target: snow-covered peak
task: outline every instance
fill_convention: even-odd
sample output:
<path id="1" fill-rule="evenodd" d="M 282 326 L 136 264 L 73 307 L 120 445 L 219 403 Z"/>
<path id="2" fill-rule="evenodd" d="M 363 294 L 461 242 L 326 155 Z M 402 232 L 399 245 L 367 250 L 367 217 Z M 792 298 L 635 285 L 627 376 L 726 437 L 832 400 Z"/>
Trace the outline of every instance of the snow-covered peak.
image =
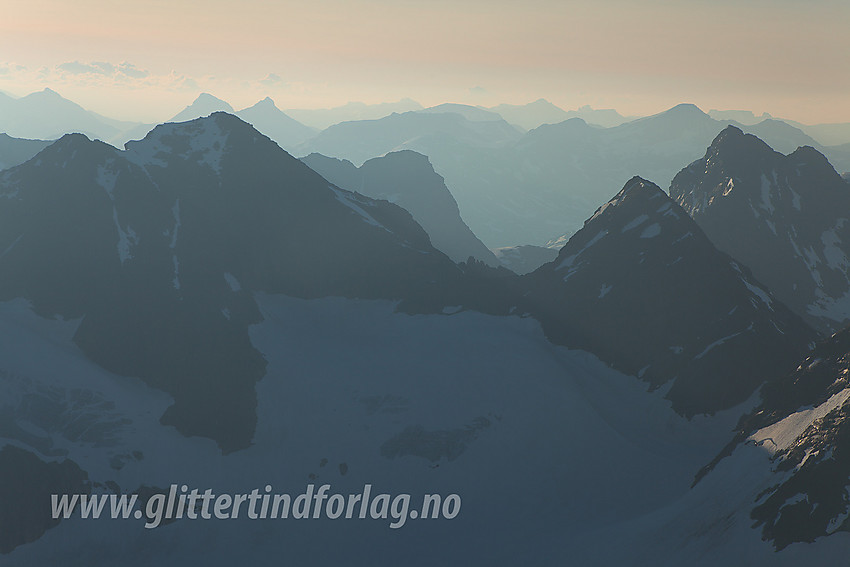
<path id="1" fill-rule="evenodd" d="M 846 185 L 823 155 L 811 146 L 802 146 L 787 156 L 775 151 L 760 139 L 729 125 L 714 140 L 703 158 L 694 162 L 677 174 L 671 185 L 670 194 L 700 226 L 717 247 L 751 268 L 758 279 L 763 282 L 784 302 L 818 329 L 830 333 L 850 322 L 850 279 L 847 272 L 850 237 L 849 225 L 850 195 Z"/>
<path id="2" fill-rule="evenodd" d="M 658 214 L 675 215 L 669 212 L 672 205 L 667 196 L 657 185 L 636 175 L 624 185 L 623 189 L 609 201 L 599 208 L 585 224 L 587 225 L 595 222 L 601 217 L 605 216 L 608 220 L 615 214 L 623 224 L 619 229 L 621 233 L 634 228 Z M 626 218 L 630 212 L 634 213 L 632 218 Z M 615 213 L 614 208 L 618 209 Z"/>
<path id="3" fill-rule="evenodd" d="M 196 119 L 188 122 L 163 124 L 156 127 L 141 141 L 128 142 L 125 146 L 128 159 L 144 167 L 151 166 L 166 167 L 173 159 L 188 160 L 205 165 L 216 173 L 221 173 L 221 160 L 227 148 L 227 142 L 230 132 L 228 121 L 239 119 L 224 113 L 214 113 L 210 117 Z"/>
<path id="4" fill-rule="evenodd" d="M 785 369 L 815 335 L 744 268 L 714 247 L 696 223 L 655 184 L 635 176 L 575 234 L 561 250 L 557 259 L 527 277 L 536 283 L 551 312 L 543 317 L 552 320 L 548 335 L 566 337 L 567 344 L 588 349 L 625 371 L 657 386 L 673 381 L 669 395 L 676 410 L 689 415 L 728 407 L 746 400 L 764 380 Z M 746 357 L 760 357 L 759 369 L 754 369 Z M 780 343 L 792 353 L 776 354 Z"/>

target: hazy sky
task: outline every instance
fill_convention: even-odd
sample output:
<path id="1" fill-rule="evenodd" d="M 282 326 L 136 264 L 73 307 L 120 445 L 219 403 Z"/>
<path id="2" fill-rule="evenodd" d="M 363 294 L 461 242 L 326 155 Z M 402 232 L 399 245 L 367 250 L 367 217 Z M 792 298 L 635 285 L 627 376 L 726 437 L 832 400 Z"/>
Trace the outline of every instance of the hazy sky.
<path id="1" fill-rule="evenodd" d="M 310 1 L 228 0 L 0 0 L 0 90 L 20 96 L 47 86 L 90 109 L 117 118 L 154 121 L 169 119 L 204 90 L 228 101 L 238 110 L 270 95 L 281 108 L 328 107 L 354 100 L 372 103 L 410 97 L 427 106 L 444 102 L 477 104 L 524 103 L 543 97 L 568 110 L 587 104 L 598 108 L 613 107 L 625 114 L 652 114 L 681 102 L 692 102 L 704 109 L 748 109 L 807 122 L 850 121 L 850 2 L 843 0 L 453 0 L 317 0 Z"/>

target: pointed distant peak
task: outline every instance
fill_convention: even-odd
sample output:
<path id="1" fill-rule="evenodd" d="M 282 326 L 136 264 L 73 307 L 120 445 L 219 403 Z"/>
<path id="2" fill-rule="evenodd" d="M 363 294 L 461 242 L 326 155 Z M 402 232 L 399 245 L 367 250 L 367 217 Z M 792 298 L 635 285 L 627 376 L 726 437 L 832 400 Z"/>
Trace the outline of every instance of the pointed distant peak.
<path id="1" fill-rule="evenodd" d="M 694 104 L 690 103 L 679 103 L 662 114 L 688 116 L 709 116 Z"/>
<path id="2" fill-rule="evenodd" d="M 268 111 L 275 110 L 279 110 L 275 103 L 273 99 L 267 96 L 253 105 L 244 109 L 240 112 L 255 110 L 264 110 Z"/>
<path id="3" fill-rule="evenodd" d="M 49 88 L 45 87 L 43 90 L 34 92 L 23 98 L 28 99 L 58 101 L 63 101 L 65 100 L 60 94 L 53 90 Z"/>
<path id="4" fill-rule="evenodd" d="M 220 103 L 227 104 L 226 102 L 213 95 L 209 93 L 203 92 L 195 99 L 194 103 L 212 103 L 216 102 Z"/>
<path id="5" fill-rule="evenodd" d="M 528 107 L 546 109 L 555 109 L 562 110 L 551 102 L 544 98 L 540 98 L 526 105 Z"/>
<path id="6" fill-rule="evenodd" d="M 185 122 L 199 117 L 206 116 L 218 111 L 223 111 L 231 113 L 235 112 L 231 105 L 224 101 L 208 93 L 201 93 L 194 101 L 194 102 L 172 118 L 169 122 Z"/>
<path id="7" fill-rule="evenodd" d="M 608 222 L 601 219 L 605 218 L 610 219 L 621 215 L 620 210 L 625 212 L 621 214 L 644 214 L 648 219 L 655 214 L 651 211 L 662 210 L 665 203 L 672 202 L 665 192 L 652 182 L 636 175 L 626 183 L 621 191 L 615 195 L 612 199 L 603 205 L 585 222 L 585 226 L 595 221 L 600 222 Z"/>

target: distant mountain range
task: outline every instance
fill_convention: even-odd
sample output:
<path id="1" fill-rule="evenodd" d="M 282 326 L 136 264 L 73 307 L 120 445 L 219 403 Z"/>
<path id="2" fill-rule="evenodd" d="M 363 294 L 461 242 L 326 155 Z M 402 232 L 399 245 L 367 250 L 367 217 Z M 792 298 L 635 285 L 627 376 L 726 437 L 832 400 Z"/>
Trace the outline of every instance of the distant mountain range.
<path id="1" fill-rule="evenodd" d="M 176 402 L 162 419 L 187 434 L 213 437 L 226 452 L 245 447 L 250 442 L 255 422 L 253 385 L 262 375 L 265 362 L 248 341 L 246 328 L 260 317 L 249 291 L 286 292 L 301 297 L 332 295 L 422 300 L 418 295 L 443 278 L 459 278 L 457 266 L 432 247 L 425 232 L 399 207 L 336 188 L 237 117 L 215 112 L 210 118 L 158 126 L 141 141 L 129 143 L 125 152 L 78 135 L 67 135 L 24 164 L 0 174 L 3 196 L 13 196 L 2 209 L 0 270 L 5 274 L 0 289 L 1 298 L 25 297 L 39 314 L 70 319 L 85 316 L 74 341 L 90 358 L 111 371 L 140 378 L 173 394 Z M 206 345 L 220 341 L 223 348 L 201 355 Z M 58 244 L 53 235 L 67 235 Z"/>
<path id="2" fill-rule="evenodd" d="M 445 563 L 446 550 L 463 565 L 561 565 L 566 557 L 577 564 L 728 565 L 840 564 L 847 557 L 847 414 L 849 337 L 844 330 L 825 340 L 807 323 L 839 322 L 785 305 L 776 274 L 741 260 L 751 241 L 766 259 L 784 264 L 801 293 L 810 279 L 822 293 L 843 293 L 839 276 L 845 250 L 840 218 L 846 185 L 817 150 L 807 146 L 784 156 L 737 128 L 727 127 L 674 179 L 671 196 L 640 175 L 608 188 L 607 196 L 546 264 L 521 276 L 474 259 L 459 263 L 436 247 L 442 237 L 480 249 L 429 157 L 409 151 L 393 152 L 360 165 L 316 155 L 297 160 L 266 135 L 233 114 L 214 112 L 210 116 L 160 125 L 122 150 L 78 134 L 66 135 L 0 176 L 0 561 L 18 565 L 66 564 L 69 556 L 89 565 L 274 563 L 285 553 L 295 562 L 325 565 L 349 562 L 379 549 L 415 567 Z M 147 531 L 140 520 L 100 521 L 52 518 L 46 505 L 22 514 L 21 506 L 64 492 L 92 495 L 167 493 L 172 483 L 223 492 L 299 492 L 328 484 L 335 494 L 373 490 L 371 518 L 261 519 L 177 520 Z M 453 112 L 396 114 L 395 125 L 447 125 L 465 136 L 459 159 L 485 153 L 529 159 L 519 171 L 530 180 L 542 161 L 632 148 L 647 160 L 658 150 L 681 157 L 717 124 L 696 109 L 686 107 L 605 130 L 575 119 L 535 130 L 500 148 L 483 134 L 518 131 L 503 120 L 472 121 Z M 396 532 L 378 509 L 383 494 L 411 494 L 410 511 L 421 494 L 457 494 L 464 504 L 456 519 L 413 518 Z"/>
<path id="3" fill-rule="evenodd" d="M 489 109 L 499 114 L 510 123 L 518 125 L 527 130 L 533 129 L 545 124 L 555 124 L 571 118 L 581 118 L 589 124 L 597 125 L 605 128 L 618 126 L 635 118 L 622 116 L 614 109 L 594 109 L 587 105 L 575 110 L 565 111 L 544 99 L 539 100 L 523 105 L 512 105 L 504 104 L 493 107 Z"/>
<path id="4" fill-rule="evenodd" d="M 82 133 L 91 137 L 106 140 L 121 133 L 121 127 L 114 122 L 110 124 L 110 120 L 86 110 L 80 106 L 62 97 L 53 90 L 47 88 L 20 98 L 13 98 L 0 93 L 0 131 L 12 137 L 49 140 L 54 140 L 69 132 Z M 126 123 L 122 126 L 132 127 L 132 123 Z"/>
<path id="5" fill-rule="evenodd" d="M 627 120 L 615 112 L 587 108 L 566 112 L 543 99 L 524 105 L 502 105 L 489 109 L 457 104 L 446 104 L 424 109 L 412 100 L 377 106 L 352 104 L 324 113 L 328 120 L 344 116 L 348 121 L 319 132 L 296 119 L 300 115 L 282 111 L 268 98 L 236 113 L 291 152 L 302 156 L 314 152 L 359 164 L 392 151 L 408 149 L 427 155 L 457 202 L 462 216 L 472 231 L 490 248 L 504 248 L 527 244 L 540 245 L 577 231 L 586 216 L 607 198 L 608 187 L 621 185 L 635 173 L 658 182 L 664 188 L 682 166 L 696 159 L 730 120 L 716 120 L 691 105 L 681 105 L 655 116 L 632 120 L 607 129 L 590 124 L 611 125 Z M 81 132 L 119 147 L 130 140 L 142 138 L 154 126 L 117 121 L 92 113 L 48 90 L 18 99 L 0 94 L 0 129 L 12 137 L 54 139 L 66 132 Z M 824 147 L 805 132 L 782 121 L 769 118 L 741 128 L 762 138 L 777 151 L 790 154 L 799 146 L 810 146 L 825 154 L 839 172 L 850 170 L 850 147 Z M 233 108 L 226 102 L 206 93 L 171 119 L 177 121 L 209 115 L 213 111 L 233 112 Z M 716 116 L 734 116 L 751 123 L 758 117 L 746 111 L 710 111 Z M 572 116 L 583 116 L 543 125 L 523 134 L 523 128 Z M 410 112 L 386 115 L 410 107 Z M 365 116 L 382 118 L 353 120 Z"/>
<path id="6" fill-rule="evenodd" d="M 52 143 L 53 141 L 33 140 L 14 138 L 4 134 L 0 134 L 0 170 L 8 168 L 26 162 Z"/>
<path id="7" fill-rule="evenodd" d="M 411 99 L 406 98 L 396 102 L 383 103 L 371 105 L 359 102 L 350 102 L 342 106 L 326 109 L 285 109 L 287 114 L 302 123 L 319 130 L 323 130 L 335 124 L 346 121 L 379 119 L 394 113 L 400 113 L 419 110 L 423 109 L 422 105 Z"/>
<path id="8" fill-rule="evenodd" d="M 500 264 L 492 252 L 484 246 L 461 219 L 457 204 L 440 176 L 435 173 L 426 156 L 408 150 L 388 154 L 368 161 L 358 168 L 350 162 L 326 157 L 319 154 L 310 154 L 301 160 L 325 178 L 339 187 L 377 199 L 387 200 L 408 210 L 429 235 L 433 245 L 457 262 L 463 262 L 472 257 L 494 267 Z"/>
<path id="9" fill-rule="evenodd" d="M 575 232 L 587 216 L 606 199 L 608 187 L 621 185 L 636 173 L 648 179 L 658 180 L 664 187 L 682 167 L 701 156 L 714 137 L 728 124 L 712 118 L 693 105 L 680 105 L 655 116 L 634 120 L 613 128 L 594 128 L 578 117 L 521 134 L 503 121 L 471 121 L 458 112 L 424 114 L 408 113 L 371 121 L 349 122 L 331 127 L 295 150 L 299 153 L 315 152 L 360 163 L 369 157 L 407 148 L 427 155 L 459 204 L 461 214 L 474 233 L 491 248 L 528 244 L 542 245 L 562 234 Z M 781 151 L 791 152 L 801 145 L 818 145 L 798 129 L 773 119 L 745 128 Z M 829 153 L 840 168 L 850 155 L 838 151 Z"/>

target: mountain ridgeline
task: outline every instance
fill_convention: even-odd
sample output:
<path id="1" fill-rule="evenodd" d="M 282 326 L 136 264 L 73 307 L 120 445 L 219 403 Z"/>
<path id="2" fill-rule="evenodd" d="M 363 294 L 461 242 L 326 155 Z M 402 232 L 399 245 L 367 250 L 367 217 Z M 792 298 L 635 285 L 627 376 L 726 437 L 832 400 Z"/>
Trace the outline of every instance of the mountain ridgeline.
<path id="1" fill-rule="evenodd" d="M 677 411 L 687 414 L 712 412 L 738 403 L 802 352 L 812 337 L 807 327 L 789 313 L 742 267 L 717 252 L 687 215 L 650 183 L 634 179 L 572 238 L 554 262 L 521 279 L 487 268 L 456 264 L 433 247 L 428 235 L 403 208 L 336 187 L 235 116 L 217 112 L 207 118 L 160 126 L 122 151 L 78 135 L 67 135 L 27 163 L 0 173 L 0 190 L 5 197 L 0 229 L 1 298 L 26 297 L 40 315 L 82 319 L 74 340 L 91 359 L 110 371 L 139 377 L 174 396 L 175 402 L 162 419 L 187 434 L 211 437 L 227 452 L 248 446 L 254 429 L 255 383 L 263 376 L 265 363 L 248 338 L 247 327 L 261 320 L 253 295 L 259 291 L 306 298 L 336 296 L 401 300 L 400 310 L 439 312 L 446 305 L 459 305 L 496 314 L 532 312 L 556 343 L 587 349 L 626 372 L 639 375 L 655 387 L 674 379 L 670 396 Z M 402 153 L 362 166 L 360 182 L 383 194 L 407 183 L 392 164 L 415 154 Z"/>
<path id="2" fill-rule="evenodd" d="M 162 419 L 187 434 L 212 437 L 228 452 L 249 445 L 253 430 L 254 384 L 263 375 L 264 359 L 250 344 L 246 328 L 260 319 L 252 294 L 256 292 L 285 293 L 300 297 L 339 296 L 420 300 L 432 290 L 459 280 L 459 267 L 431 246 L 427 235 L 402 208 L 336 188 L 238 118 L 220 112 L 204 119 L 160 126 L 123 152 L 80 135 L 67 135 L 25 164 L 0 173 L 0 192 L 3 196 L 0 235 L 1 298 L 26 297 L 40 315 L 82 319 L 74 340 L 93 361 L 118 374 L 138 376 L 175 396 L 175 404 Z"/>
<path id="3" fill-rule="evenodd" d="M 434 246 L 459 263 L 472 257 L 494 267 L 500 265 L 493 253 L 478 239 L 461 219 L 457 204 L 445 184 L 443 178 L 434 171 L 426 156 L 408 150 L 390 153 L 382 157 L 369 160 L 358 168 L 348 161 L 325 157 L 319 154 L 310 154 L 301 160 L 335 185 L 377 199 L 384 199 L 399 205 L 410 212 L 414 218 L 428 233 Z"/>
<path id="4" fill-rule="evenodd" d="M 756 278 L 765 283 L 778 298 L 821 332 L 831 333 L 850 324 L 850 262 L 848 258 L 850 238 L 850 185 L 838 175 L 827 159 L 813 147 L 803 146 L 786 156 L 774 150 L 760 139 L 730 125 L 716 137 L 704 156 L 680 172 L 671 183 L 670 194 L 694 219 L 717 247 L 751 268 Z"/>
<path id="5" fill-rule="evenodd" d="M 688 214 L 655 185 L 636 176 L 619 193 L 597 211 L 561 250 L 557 259 L 526 276 L 530 290 L 528 310 L 536 314 L 552 341 L 589 350 L 628 374 L 639 376 L 654 388 L 670 383 L 668 394 L 675 410 L 686 415 L 709 413 L 739 405 L 766 381 L 792 368 L 816 334 L 782 304 L 740 264 L 716 249 Z"/>
<path id="6" fill-rule="evenodd" d="M 392 136 L 368 140 L 371 145 L 397 145 L 418 128 L 434 128 L 416 142 L 440 148 L 449 127 L 463 134 L 455 171 L 511 155 L 497 166 L 511 174 L 494 193 L 519 180 L 531 187 L 548 159 L 599 185 L 570 202 L 587 204 L 607 186 L 604 202 L 559 249 L 505 248 L 518 272 L 506 271 L 467 225 L 433 158 L 406 149 L 356 164 L 314 153 L 298 160 L 240 117 L 223 112 L 192 118 L 222 102 L 204 97 L 184 122 L 162 124 L 121 150 L 77 133 L 20 151 L 39 153 L 0 172 L 0 331 L 9 341 L 36 319 L 51 329 L 37 340 L 60 348 L 55 328 L 65 329 L 73 346 L 56 355 L 63 361 L 83 360 L 85 371 L 69 372 L 68 396 L 55 404 L 28 365 L 0 367 L 0 392 L 11 394 L 0 414 L 0 434 L 15 443 L 0 450 L 5 495 L 43 498 L 48 490 L 121 492 L 162 477 L 165 461 L 196 479 L 229 482 L 270 466 L 290 483 L 409 478 L 414 488 L 468 490 L 470 519 L 451 524 L 469 557 L 479 557 L 478 542 L 492 537 L 490 495 L 535 476 L 545 515 L 571 512 L 570 541 L 592 559 L 611 552 L 586 543 L 623 535 L 646 547 L 645 530 L 676 539 L 669 526 L 689 521 L 681 545 L 702 548 L 728 532 L 756 536 L 743 551 L 781 549 L 846 529 L 848 357 L 848 330 L 814 346 L 820 334 L 845 325 L 847 200 L 848 186 L 816 149 L 804 146 L 786 156 L 731 125 L 716 136 L 706 154 L 676 175 L 669 195 L 641 175 L 613 184 L 624 169 L 597 180 L 594 171 L 642 138 L 647 147 L 616 166 L 626 168 L 674 140 L 676 157 L 687 156 L 717 122 L 690 105 L 601 132 L 578 118 L 522 134 L 484 109 L 431 109 L 388 117 Z M 19 558 L 40 557 L 29 543 L 59 524 L 40 512 L 16 527 L 19 514 L 0 504 L 0 553 Z M 46 417 L 86 403 L 108 415 L 118 433 L 93 441 L 82 432 L 56 443 Z M 532 523 L 505 564 L 533 550 L 550 560 L 547 531 Z M 514 197 L 529 214 L 567 186 L 563 180 Z M 247 110 L 288 130 L 296 129 L 268 99 Z M 413 541 L 430 549 L 445 522 L 422 536 L 408 529 L 396 550 Z M 315 551 L 318 522 L 285 543 Z M 356 138 L 363 124 L 330 128 L 324 140 Z M 523 530 L 529 504 L 524 493 L 511 519 Z M 698 125 L 690 134 L 670 137 L 670 127 L 685 120 Z M 330 535 L 337 542 L 361 541 L 359 528 Z M 664 174 L 672 164 L 666 159 L 642 166 Z M 494 234 L 501 218 L 519 222 L 516 209 L 494 216 Z M 257 525 L 234 521 L 234 531 Z M 127 387 L 120 376 L 142 379 Z M 381 133 L 377 119 L 366 130 Z"/>

